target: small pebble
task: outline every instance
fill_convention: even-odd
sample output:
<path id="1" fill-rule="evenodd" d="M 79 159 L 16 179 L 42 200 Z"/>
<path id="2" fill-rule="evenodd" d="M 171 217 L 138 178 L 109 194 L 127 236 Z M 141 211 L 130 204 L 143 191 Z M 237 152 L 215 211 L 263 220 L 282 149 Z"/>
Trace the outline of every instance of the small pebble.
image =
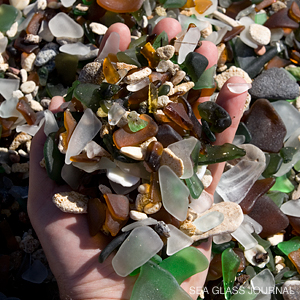
<path id="1" fill-rule="evenodd" d="M 92 31 L 93 32 L 99 35 L 104 35 L 108 29 L 108 27 L 102 24 L 94 22 L 91 22 L 89 26 Z"/>
<path id="2" fill-rule="evenodd" d="M 26 94 L 32 93 L 35 90 L 36 86 L 35 82 L 33 81 L 27 81 L 23 83 L 22 84 L 20 87 L 21 91 Z"/>
<path id="3" fill-rule="evenodd" d="M 271 32 L 270 29 L 262 25 L 258 24 L 251 24 L 249 27 L 249 33 L 252 39 L 259 45 L 266 45 L 270 43 L 271 36 Z"/>
<path id="4" fill-rule="evenodd" d="M 22 68 L 26 70 L 28 72 L 32 71 L 34 67 L 34 63 L 36 59 L 36 55 L 34 53 L 30 53 L 29 55 L 25 53 L 22 53 L 21 58 L 21 64 Z"/>
<path id="5" fill-rule="evenodd" d="M 28 75 L 26 70 L 25 69 L 21 69 L 20 71 L 20 75 L 22 80 L 22 83 L 26 82 L 28 78 Z"/>
<path id="6" fill-rule="evenodd" d="M 17 33 L 18 29 L 18 24 L 16 21 L 6 33 L 6 35 L 10 38 L 14 37 Z"/>
<path id="7" fill-rule="evenodd" d="M 157 50 L 156 51 L 159 56 L 162 60 L 168 60 L 172 58 L 175 52 L 175 47 L 171 45 L 165 45 L 167 46 L 157 48 Z"/>
<path id="8" fill-rule="evenodd" d="M 35 64 L 37 66 L 42 66 L 44 65 L 52 59 L 58 54 L 58 50 L 59 46 L 56 44 L 51 42 L 51 43 L 46 44 L 38 53 L 36 57 Z"/>
<path id="9" fill-rule="evenodd" d="M 282 285 L 281 289 L 286 292 L 283 292 L 282 295 L 284 299 L 285 300 L 296 300 L 300 299 L 300 281 L 298 280 L 288 280 Z"/>
<path id="10" fill-rule="evenodd" d="M 143 220 L 148 218 L 147 214 L 139 211 L 133 210 L 131 210 L 130 213 L 130 218 L 133 220 L 138 221 Z"/>
<path id="11" fill-rule="evenodd" d="M 20 10 L 22 10 L 29 5 L 30 1 L 31 0 L 9 0 L 10 5 L 11 5 Z"/>

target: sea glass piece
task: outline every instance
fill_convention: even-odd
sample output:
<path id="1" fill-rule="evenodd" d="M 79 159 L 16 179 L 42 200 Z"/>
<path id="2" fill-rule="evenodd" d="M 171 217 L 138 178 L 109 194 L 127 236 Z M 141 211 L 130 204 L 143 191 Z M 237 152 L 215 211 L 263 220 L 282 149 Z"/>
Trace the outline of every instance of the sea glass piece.
<path id="1" fill-rule="evenodd" d="M 138 300 L 146 298 L 150 300 L 154 300 L 158 299 L 163 300 L 171 299 L 178 300 L 188 300 L 192 299 L 180 286 L 171 274 L 167 271 L 152 261 L 149 261 L 141 267 L 141 271 L 132 291 L 131 300 Z"/>
<path id="2" fill-rule="evenodd" d="M 290 252 L 288 256 L 291 261 L 296 268 L 299 274 L 300 272 L 300 249 Z"/>
<path id="3" fill-rule="evenodd" d="M 285 193 L 278 191 L 269 191 L 268 194 L 269 198 L 271 198 L 274 203 L 279 207 L 281 207 L 282 203 L 288 200 L 289 196 Z"/>
<path id="4" fill-rule="evenodd" d="M 115 256 L 112 261 L 112 264 L 115 271 L 119 276 L 125 277 L 131 273 L 132 271 L 141 266 L 157 253 L 161 249 L 163 245 L 162 241 L 158 235 L 154 230 L 147 226 L 142 226 L 134 229 L 123 243 Z"/>
<path id="5" fill-rule="evenodd" d="M 12 98 L 12 95 L 14 91 L 18 90 L 20 83 L 21 82 L 17 79 L 4 78 L 0 78 L 0 93 L 4 98 L 4 99 L 8 100 Z"/>
<path id="6" fill-rule="evenodd" d="M 271 176 L 276 173 L 279 169 L 281 165 L 283 160 L 279 153 L 271 153 L 267 155 L 269 160 L 267 164 L 266 168 L 262 174 L 265 178 L 267 178 Z"/>
<path id="7" fill-rule="evenodd" d="M 188 236 L 172 224 L 168 224 L 168 226 L 170 230 L 170 236 L 167 240 L 167 247 L 166 254 L 170 256 L 185 248 L 190 246 L 193 242 L 192 238 Z"/>
<path id="8" fill-rule="evenodd" d="M 270 236 L 279 232 L 287 227 L 289 223 L 288 217 L 284 215 L 277 206 L 267 195 L 263 195 L 257 200 L 252 210 L 249 214 L 249 216 L 262 225 L 263 229 L 260 235 L 262 238 Z"/>
<path id="9" fill-rule="evenodd" d="M 207 144 L 205 147 L 205 154 L 200 153 L 199 156 L 198 165 L 204 165 L 216 163 L 234 159 L 239 158 L 245 155 L 246 154 L 245 150 L 238 147 L 234 145 L 229 143 L 226 143 L 222 145 L 213 145 Z"/>
<path id="10" fill-rule="evenodd" d="M 180 221 L 184 221 L 186 219 L 189 200 L 188 201 L 189 191 L 185 185 L 177 176 L 170 167 L 164 165 L 159 168 L 159 180 L 161 192 L 162 200 L 165 209 L 172 215 Z"/>
<path id="11" fill-rule="evenodd" d="M 300 114 L 298 110 L 292 105 L 287 101 L 283 100 L 280 100 L 276 101 L 271 103 L 271 104 L 281 118 L 287 130 L 286 137 L 285 135 L 284 140 L 288 139 L 292 134 L 295 130 L 297 128 L 300 126 Z"/>
<path id="12" fill-rule="evenodd" d="M 170 125 L 166 124 L 163 124 L 158 126 L 158 131 L 156 137 L 159 142 L 166 148 L 167 147 L 171 144 L 179 141 L 183 139 L 182 138 L 181 135 L 176 132 Z"/>
<path id="13" fill-rule="evenodd" d="M 134 12 L 140 9 L 144 1 L 142 0 L 135 1 L 125 0 L 113 0 L 115 1 L 107 0 L 97 0 L 97 4 L 102 7 L 109 11 L 115 12 L 118 13 L 127 13 Z"/>
<path id="14" fill-rule="evenodd" d="M 104 198 L 106 202 L 108 208 L 113 217 L 118 220 L 127 220 L 129 216 L 129 201 L 127 197 L 123 195 L 109 194 L 103 194 Z"/>
<path id="15" fill-rule="evenodd" d="M 126 232 L 138 227 L 143 226 L 150 226 L 155 225 L 159 222 L 157 220 L 150 217 L 147 218 L 139 221 L 137 221 L 123 227 L 122 230 L 122 232 Z"/>
<path id="16" fill-rule="evenodd" d="M 62 0 L 61 2 L 64 7 L 70 7 L 77 1 L 75 0 Z"/>
<path id="17" fill-rule="evenodd" d="M 293 20 L 294 20 L 294 21 L 299 23 L 300 21 L 300 10 L 298 5 L 294 0 L 288 12 L 288 16 Z"/>
<path id="18" fill-rule="evenodd" d="M 139 116 L 134 110 L 127 115 L 128 125 L 129 129 L 134 133 L 139 131 L 147 126 L 148 122 L 145 120 L 139 117 Z"/>
<path id="19" fill-rule="evenodd" d="M 55 37 L 62 37 L 77 38 L 81 38 L 84 34 L 83 28 L 65 13 L 61 12 L 60 12 L 54 16 L 49 22 L 48 25 L 51 32 Z"/>
<path id="20" fill-rule="evenodd" d="M 201 194 L 204 189 L 203 183 L 202 182 L 195 172 L 192 177 L 185 179 L 185 182 L 190 192 L 190 194 L 193 199 L 197 199 L 199 198 Z"/>
<path id="21" fill-rule="evenodd" d="M 124 225 L 125 225 L 126 221 L 115 219 L 112 215 L 111 213 L 107 208 L 105 214 L 105 221 L 102 228 L 104 231 L 114 237 L 115 236 L 116 236 Z"/>
<path id="22" fill-rule="evenodd" d="M 265 179 L 257 180 L 253 185 L 249 191 L 240 203 L 239 203 L 244 213 L 244 214 L 248 214 L 254 206 L 257 199 L 268 191 L 273 186 L 275 182 L 275 178 L 267 178 Z"/>
<path id="23" fill-rule="evenodd" d="M 291 200 L 284 203 L 280 208 L 283 213 L 289 216 L 298 217 L 300 217 L 300 201 L 299 199 L 297 200 Z"/>
<path id="24" fill-rule="evenodd" d="M 90 52 L 90 48 L 89 47 L 85 45 L 80 42 L 75 43 L 62 45 L 59 49 L 60 52 L 63 52 L 72 55 L 82 55 L 82 56 L 86 55 Z"/>
<path id="25" fill-rule="evenodd" d="M 150 113 L 155 113 L 157 111 L 158 101 L 158 90 L 155 85 L 151 82 L 149 85 L 148 102 L 148 109 Z"/>
<path id="26" fill-rule="evenodd" d="M 95 115 L 91 109 L 87 108 L 84 113 L 79 122 L 74 130 L 69 142 L 69 144 L 65 158 L 65 164 L 71 164 L 70 157 L 78 155 L 84 148 L 88 142 L 90 142 L 96 135 L 99 131 L 102 125 L 100 121 Z"/>
<path id="27" fill-rule="evenodd" d="M 236 275 L 237 272 L 240 264 L 240 259 L 238 255 L 230 248 L 228 248 L 221 254 L 222 266 L 223 282 L 225 294 L 225 300 L 230 299 Z"/>
<path id="28" fill-rule="evenodd" d="M 287 241 L 281 242 L 277 245 L 278 249 L 282 251 L 287 257 L 291 252 L 296 251 L 299 249 L 300 249 L 300 236 L 296 236 Z"/>
<path id="29" fill-rule="evenodd" d="M 0 7 L 0 30 L 3 34 L 4 33 L 9 30 L 15 21 L 19 13 L 19 10 L 13 6 L 11 5 L 5 4 L 1 4 Z"/>
<path id="30" fill-rule="evenodd" d="M 244 217 L 243 224 L 248 231 L 253 235 L 254 233 L 259 234 L 262 230 L 262 226 L 248 215 L 244 214 Z"/>
<path id="31" fill-rule="evenodd" d="M 154 49 L 157 50 L 157 48 L 162 47 L 168 45 L 168 36 L 166 32 L 164 31 L 162 31 L 155 39 L 152 46 L 153 46 Z"/>
<path id="32" fill-rule="evenodd" d="M 45 265 L 38 259 L 35 259 L 32 264 L 22 275 L 22 279 L 36 284 L 41 284 L 48 276 L 48 271 Z M 11 297 L 9 298 L 5 298 L 8 299 L 12 299 Z M 17 298 L 12 298 L 15 299 Z"/>
<path id="33" fill-rule="evenodd" d="M 44 15 L 44 11 L 38 11 L 40 12 L 36 12 L 31 19 L 26 29 L 26 33 L 29 34 L 37 35 L 39 31 L 40 26 L 42 21 L 45 17 Z"/>
<path id="34" fill-rule="evenodd" d="M 238 229 L 232 233 L 231 234 L 245 249 L 246 250 L 250 249 L 257 245 L 258 243 L 256 239 L 250 234 L 246 227 L 242 224 L 238 227 Z"/>
<path id="35" fill-rule="evenodd" d="M 189 138 L 183 140 L 169 145 L 168 148 L 177 156 L 182 159 L 184 167 L 184 174 L 179 178 L 184 179 L 189 178 L 194 174 L 192 161 L 190 157 L 190 155 L 192 152 L 195 146 L 198 141 L 197 139 L 193 137 L 189 137 Z"/>
<path id="36" fill-rule="evenodd" d="M 292 225 L 293 230 L 295 230 L 299 235 L 300 231 L 300 218 L 298 217 L 296 217 L 288 216 L 290 223 L 291 227 Z"/>
<path id="37" fill-rule="evenodd" d="M 124 115 L 126 112 L 124 108 L 118 103 L 114 103 L 111 107 L 108 112 L 108 123 L 111 125 L 116 125 Z"/>
<path id="38" fill-rule="evenodd" d="M 32 125 L 36 122 L 37 118 L 36 114 L 30 106 L 25 99 L 21 98 L 20 98 L 16 106 L 16 109 L 22 114 L 26 121 L 28 125 Z"/>
<path id="39" fill-rule="evenodd" d="M 242 26 L 237 26 L 232 28 L 232 30 L 225 32 L 227 33 L 223 36 L 222 41 L 224 43 L 228 42 L 229 41 L 242 32 L 245 28 L 245 26 L 241 25 Z"/>
<path id="40" fill-rule="evenodd" d="M 104 59 L 103 64 L 103 73 L 107 82 L 111 84 L 115 84 L 120 80 L 120 76 L 116 69 L 112 63 L 112 62 L 109 56 L 108 56 Z"/>
<path id="41" fill-rule="evenodd" d="M 101 53 L 99 55 L 96 59 L 95 61 L 99 62 L 103 60 L 110 54 L 116 54 L 120 51 L 119 49 L 120 39 L 120 35 L 116 32 L 112 32 L 107 39 L 103 48 L 102 49 Z M 117 58 L 121 61 L 123 61 L 124 60 L 120 60 L 120 57 Z"/>
<path id="42" fill-rule="evenodd" d="M 193 128 L 193 124 L 186 112 L 182 103 L 178 103 L 170 102 L 163 110 L 163 111 L 165 114 L 167 116 L 173 121 L 177 124 L 184 129 L 189 130 L 190 130 Z"/>
<path id="43" fill-rule="evenodd" d="M 254 102 L 246 116 L 243 120 L 245 124 L 250 132 L 252 137 L 251 143 L 266 152 L 270 152 L 277 153 L 282 148 L 283 144 L 283 140 L 286 134 L 286 128 L 282 120 L 275 110 L 273 109 L 269 101 L 265 99 L 259 99 Z"/>
<path id="44" fill-rule="evenodd" d="M 185 280 L 191 276 L 197 273 L 204 271 L 208 267 L 209 263 L 206 257 L 202 253 L 202 252 L 197 249 L 193 247 L 188 247 L 181 250 L 169 257 L 163 260 L 160 264 L 160 266 L 171 273 L 176 279 L 179 284 L 180 284 Z"/>
<path id="45" fill-rule="evenodd" d="M 70 111 L 69 110 L 65 110 L 64 115 L 64 126 L 66 130 L 65 132 L 61 133 L 62 143 L 62 144 L 65 150 L 66 148 L 67 150 L 69 142 L 73 132 L 77 124 Z"/>
<path id="46" fill-rule="evenodd" d="M 269 294 L 272 289 L 274 289 L 275 285 L 275 281 L 274 276 L 269 269 L 266 268 L 253 277 L 250 282 L 253 289 L 253 290 L 258 291 L 263 294 Z"/>
<path id="47" fill-rule="evenodd" d="M 156 51 L 153 47 L 149 41 L 148 43 L 144 45 L 140 51 L 140 52 L 147 60 L 150 68 L 156 68 L 160 60 L 160 59 Z"/>
<path id="48" fill-rule="evenodd" d="M 203 55 L 196 52 L 191 52 L 186 55 L 184 63 L 185 69 L 186 67 L 187 72 L 195 84 L 197 83 L 208 65 L 208 61 L 206 57 Z"/>
<path id="49" fill-rule="evenodd" d="M 150 180 L 150 174 L 145 168 L 142 162 L 140 163 L 132 163 L 122 162 L 118 160 L 114 160 L 115 164 L 124 172 L 129 174 L 143 179 Z"/>
<path id="50" fill-rule="evenodd" d="M 163 147 L 161 143 L 156 141 L 152 141 L 148 146 L 146 150 L 146 152 L 144 160 L 147 165 L 153 172 L 157 172 L 160 166 L 160 159 L 163 152 Z"/>
<path id="51" fill-rule="evenodd" d="M 265 167 L 265 163 L 245 160 L 241 160 L 234 167 L 222 174 L 221 179 L 216 189 L 217 193 L 222 197 L 224 201 L 230 201 L 240 203 L 243 198 L 261 174 Z"/>
<path id="52" fill-rule="evenodd" d="M 57 72 L 57 74 L 59 78 L 61 83 L 67 86 L 71 86 L 76 77 L 77 68 L 78 62 L 78 58 L 76 55 L 72 55 L 65 53 L 59 53 L 55 58 L 55 65 Z M 68 70 L 68 72 L 65 71 Z"/>
<path id="53" fill-rule="evenodd" d="M 213 66 L 205 70 L 200 77 L 196 83 L 195 81 L 195 86 L 192 88 L 195 90 L 202 90 L 201 93 L 201 97 L 210 96 L 212 95 L 215 90 L 216 86 L 215 82 L 214 77 L 216 73 L 216 69 L 217 65 L 213 65 Z"/>
<path id="54" fill-rule="evenodd" d="M 278 191 L 286 193 L 288 193 L 292 192 L 295 188 L 295 187 L 289 179 L 287 175 L 288 174 L 285 174 L 281 176 L 276 178 L 275 184 L 273 186 L 270 190 L 273 191 Z M 276 174 L 275 175 L 276 177 Z"/>
<path id="55" fill-rule="evenodd" d="M 280 156 L 282 157 L 283 161 L 283 163 L 287 163 L 291 161 L 292 161 L 292 159 L 294 155 L 297 151 L 298 149 L 295 147 L 284 147 L 280 149 Z"/>
<path id="56" fill-rule="evenodd" d="M 57 122 L 53 113 L 49 110 L 45 110 L 44 113 L 45 119 L 44 132 L 46 135 L 47 137 L 50 133 L 54 132 L 57 132 L 59 129 Z"/>
<path id="57" fill-rule="evenodd" d="M 197 228 L 199 230 L 202 232 L 205 232 L 217 226 L 223 222 L 224 218 L 224 214 L 218 211 L 215 211 L 208 213 L 199 218 L 196 219 L 193 223 Z"/>
<path id="58" fill-rule="evenodd" d="M 276 28 L 286 28 L 297 29 L 299 26 L 298 22 L 296 22 L 293 20 L 288 16 L 289 8 L 284 8 L 276 12 L 268 18 L 268 19 L 264 24 L 264 26 L 268 27 L 269 29 Z"/>
<path id="59" fill-rule="evenodd" d="M 102 201 L 98 198 L 92 198 L 94 199 L 89 199 L 87 207 L 87 218 L 89 227 L 89 231 L 91 236 L 95 236 L 100 230 L 105 221 L 105 215 L 106 208 L 105 204 L 101 202 Z"/>
<path id="60" fill-rule="evenodd" d="M 217 244 L 213 242 L 212 245 L 212 252 L 219 254 L 221 254 L 225 249 L 230 248 L 234 248 L 235 244 L 234 242 L 230 240 L 230 241 L 222 243 Z"/>
<path id="61" fill-rule="evenodd" d="M 122 128 L 121 128 L 114 132 L 113 137 L 114 142 L 117 148 L 119 149 L 123 147 L 137 145 L 143 142 L 151 137 L 155 136 L 158 130 L 158 126 L 154 120 L 148 115 L 144 114 L 140 115 L 140 117 L 143 120 L 148 122 L 147 126 L 137 132 L 133 132 L 129 129 L 128 125 L 126 125 Z"/>
<path id="62" fill-rule="evenodd" d="M 131 187 L 138 183 L 140 179 L 140 177 L 137 177 L 123 171 L 118 167 L 114 167 L 116 168 L 109 168 L 107 171 L 107 175 L 108 179 L 114 182 L 123 186 L 124 187 Z"/>

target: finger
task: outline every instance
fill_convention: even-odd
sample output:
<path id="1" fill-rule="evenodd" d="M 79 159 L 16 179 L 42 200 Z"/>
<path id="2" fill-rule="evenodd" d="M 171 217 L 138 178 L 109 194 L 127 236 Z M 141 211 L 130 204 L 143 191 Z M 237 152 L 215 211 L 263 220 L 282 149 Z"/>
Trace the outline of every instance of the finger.
<path id="1" fill-rule="evenodd" d="M 227 80 L 223 86 L 218 96 L 216 103 L 225 109 L 229 114 L 231 118 L 232 122 L 231 126 L 226 129 L 222 133 L 216 134 L 216 142 L 213 144 L 220 145 L 227 143 L 232 143 L 238 126 L 243 113 L 244 108 L 247 95 L 247 91 L 240 94 L 233 93 L 228 89 L 227 84 L 230 83 L 246 83 L 244 79 L 240 77 L 234 76 Z M 209 168 L 211 172 L 214 179 L 211 185 L 206 189 L 209 193 L 213 194 L 222 175 L 225 163 L 219 164 L 212 164 Z"/>
<path id="2" fill-rule="evenodd" d="M 115 23 L 109 27 L 103 38 L 99 47 L 99 52 L 100 54 L 105 44 L 107 39 L 113 31 L 119 34 L 120 38 L 120 42 L 119 47 L 120 51 L 125 51 L 128 47 L 131 41 L 131 34 L 129 29 L 128 26 L 122 23 Z"/>
<path id="3" fill-rule="evenodd" d="M 157 34 L 158 36 L 161 32 L 165 31 L 167 33 L 169 42 L 172 39 L 179 33 L 182 31 L 181 25 L 176 19 L 172 18 L 165 18 L 163 19 L 157 23 L 152 32 L 152 34 Z"/>
<path id="4" fill-rule="evenodd" d="M 206 68 L 206 70 L 217 64 L 218 58 L 218 50 L 215 44 L 209 41 L 202 41 L 201 44 L 201 46 L 195 50 L 195 52 L 201 54 L 207 58 L 208 60 L 208 65 Z"/>

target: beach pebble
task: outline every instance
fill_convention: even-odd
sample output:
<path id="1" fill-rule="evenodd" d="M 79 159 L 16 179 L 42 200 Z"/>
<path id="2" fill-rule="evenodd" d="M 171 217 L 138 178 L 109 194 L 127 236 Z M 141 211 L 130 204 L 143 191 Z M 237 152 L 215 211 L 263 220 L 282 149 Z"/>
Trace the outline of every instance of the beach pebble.
<path id="1" fill-rule="evenodd" d="M 300 298 L 300 281 L 298 280 L 288 280 L 282 285 L 281 289 L 285 292 L 282 293 L 284 300 L 296 300 Z"/>
<path id="2" fill-rule="evenodd" d="M 55 205 L 62 211 L 67 213 L 71 213 L 80 214 L 87 213 L 87 206 L 88 200 L 87 196 L 81 194 L 74 191 L 70 191 L 72 192 L 66 192 L 56 193 L 53 197 L 52 199 Z"/>
<path id="3" fill-rule="evenodd" d="M 24 53 L 22 53 L 21 58 L 21 64 L 22 68 L 26 70 L 28 72 L 33 70 L 35 59 L 36 61 L 36 55 L 33 53 L 28 54 Z"/>
<path id="4" fill-rule="evenodd" d="M 27 94 L 31 93 L 35 90 L 36 86 L 35 82 L 33 81 L 28 81 L 24 82 L 23 84 L 21 84 L 20 88 L 23 93 Z"/>
<path id="5" fill-rule="evenodd" d="M 29 5 L 30 1 L 31 0 L 9 0 L 10 5 L 11 5 L 20 10 L 22 10 Z"/>
<path id="6" fill-rule="evenodd" d="M 130 213 L 130 217 L 132 220 L 139 221 L 143 220 L 148 218 L 147 214 L 139 211 L 133 210 L 131 210 Z"/>
<path id="7" fill-rule="evenodd" d="M 14 23 L 13 23 L 11 27 L 6 33 L 6 35 L 10 38 L 14 37 L 17 33 L 18 29 L 18 23 L 16 22 Z"/>
<path id="8" fill-rule="evenodd" d="M 58 50 L 59 46 L 56 44 L 51 42 L 51 43 L 46 44 L 38 53 L 36 57 L 35 64 L 37 66 L 42 66 L 44 65 L 52 59 L 58 54 Z"/>
<path id="9" fill-rule="evenodd" d="M 299 87 L 296 81 L 293 80 L 287 72 L 284 69 L 275 67 L 265 71 L 261 74 L 255 78 L 252 84 L 252 88 L 249 91 L 252 97 L 257 98 L 265 98 L 269 100 L 282 100 L 293 99 L 299 96 Z"/>
<path id="10" fill-rule="evenodd" d="M 171 45 L 165 45 L 167 46 L 157 48 L 156 53 L 157 51 L 158 56 L 163 60 L 168 60 L 172 58 L 175 52 L 175 47 Z"/>
<path id="11" fill-rule="evenodd" d="M 108 29 L 109 28 L 104 25 L 96 22 L 91 22 L 89 26 L 92 31 L 93 32 L 99 35 L 104 35 Z"/>
<path id="12" fill-rule="evenodd" d="M 269 44 L 271 37 L 271 33 L 270 29 L 262 25 L 258 24 L 251 24 L 249 27 L 249 33 L 252 39 L 259 45 L 265 45 Z"/>
<path id="13" fill-rule="evenodd" d="M 101 63 L 97 62 L 92 62 L 87 64 L 86 64 L 80 72 L 79 75 L 78 80 L 83 83 L 91 83 L 98 84 L 101 82 L 101 78 L 104 77 L 104 76 L 101 69 Z"/>

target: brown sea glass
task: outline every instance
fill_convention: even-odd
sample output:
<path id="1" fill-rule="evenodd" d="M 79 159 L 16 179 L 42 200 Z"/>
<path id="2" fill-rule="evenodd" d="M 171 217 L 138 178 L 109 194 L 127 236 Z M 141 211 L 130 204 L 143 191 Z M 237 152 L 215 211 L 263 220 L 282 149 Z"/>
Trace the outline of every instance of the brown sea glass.
<path id="1" fill-rule="evenodd" d="M 300 217 L 288 216 L 290 223 L 290 224 L 297 233 L 299 236 L 300 234 Z"/>
<path id="2" fill-rule="evenodd" d="M 17 117 L 1 118 L 0 116 L 0 125 L 2 126 L 2 130 L 1 137 L 7 137 L 11 135 L 12 129 L 11 129 L 13 125 L 18 118 Z"/>
<path id="3" fill-rule="evenodd" d="M 158 126 L 154 120 L 148 115 L 144 114 L 140 114 L 140 118 L 148 122 L 147 126 L 140 130 L 136 132 L 132 132 L 126 124 L 123 128 L 121 128 L 114 132 L 113 137 L 114 142 L 117 148 L 120 149 L 121 147 L 132 146 L 137 145 L 156 135 L 158 130 Z"/>
<path id="4" fill-rule="evenodd" d="M 103 62 L 103 73 L 107 82 L 111 84 L 115 84 L 120 80 L 120 76 L 116 69 L 113 65 L 111 60 L 110 57 L 106 57 Z"/>
<path id="5" fill-rule="evenodd" d="M 87 208 L 87 216 L 89 228 L 90 235 L 93 236 L 97 234 L 100 230 L 105 221 L 106 213 L 106 206 L 105 204 L 101 202 L 101 200 L 97 198 L 94 198 L 89 200 Z"/>
<path id="6" fill-rule="evenodd" d="M 268 27 L 269 29 L 278 28 L 284 28 L 297 29 L 299 26 L 299 24 L 293 20 L 288 16 L 288 12 L 289 10 L 288 8 L 284 8 L 271 15 L 269 18 L 264 24 L 264 26 Z"/>
<path id="7" fill-rule="evenodd" d="M 39 31 L 40 26 L 43 19 L 45 19 L 44 12 L 45 11 L 40 11 L 36 13 L 35 13 L 29 23 L 26 29 L 26 33 L 29 34 L 37 35 Z"/>
<path id="8" fill-rule="evenodd" d="M 300 22 L 300 9 L 297 3 L 294 1 L 290 7 L 288 12 L 288 16 L 293 20 L 298 23 Z"/>
<path id="9" fill-rule="evenodd" d="M 143 102 L 148 100 L 149 87 L 148 85 L 144 87 L 136 92 L 131 94 L 128 100 L 128 104 L 133 108 Z"/>
<path id="10" fill-rule="evenodd" d="M 123 221 L 128 219 L 129 213 L 129 201 L 127 197 L 123 195 L 111 194 L 104 194 L 104 198 L 106 202 L 108 209 L 110 212 L 113 218 L 119 221 Z"/>
<path id="11" fill-rule="evenodd" d="M 255 7 L 255 11 L 258 12 L 263 9 L 271 5 L 273 5 L 271 4 L 277 1 L 275 0 L 263 0 L 263 1 L 256 5 Z"/>
<path id="12" fill-rule="evenodd" d="M 167 124 L 161 124 L 163 125 L 159 125 L 158 130 L 156 137 L 159 142 L 162 143 L 163 147 L 167 147 L 171 144 L 178 141 L 182 140 L 182 136 L 169 125 Z"/>
<path id="13" fill-rule="evenodd" d="M 232 3 L 226 10 L 226 15 L 234 19 L 235 19 L 238 13 L 242 10 L 252 5 L 252 2 L 249 0 L 244 0 L 240 1 L 237 1 Z"/>
<path id="14" fill-rule="evenodd" d="M 193 128 L 193 124 L 186 112 L 182 103 L 169 103 L 163 110 L 164 113 L 173 121 L 181 127 L 186 130 L 190 130 Z"/>
<path id="15" fill-rule="evenodd" d="M 140 52 L 147 60 L 150 68 L 156 68 L 159 62 L 160 62 L 160 58 L 156 52 L 155 48 L 152 46 L 150 42 L 148 42 L 140 51 Z"/>
<path id="16" fill-rule="evenodd" d="M 210 263 L 207 277 L 207 281 L 211 281 L 216 280 L 222 277 L 222 268 L 221 255 L 222 254 L 218 253 L 213 258 Z"/>
<path id="17" fill-rule="evenodd" d="M 105 222 L 102 228 L 103 228 L 104 232 L 108 232 L 109 233 L 113 236 L 116 236 L 121 229 L 126 223 L 126 221 L 124 221 L 116 220 L 112 215 L 109 210 L 108 208 L 106 211 L 106 215 Z"/>
<path id="18" fill-rule="evenodd" d="M 234 248 L 233 251 L 239 256 L 240 260 L 240 264 L 238 268 L 237 272 L 240 272 L 244 270 L 246 266 L 246 261 L 243 250 L 239 248 Z"/>
<path id="19" fill-rule="evenodd" d="M 246 195 L 244 199 L 239 203 L 242 209 L 244 214 L 248 214 L 250 213 L 258 198 L 265 194 L 275 183 L 275 179 L 273 178 L 264 178 L 266 179 L 257 180 Z"/>
<path id="20" fill-rule="evenodd" d="M 158 172 L 153 172 L 151 173 L 150 182 L 150 190 L 149 194 L 150 198 L 153 203 L 157 203 L 162 201 L 159 182 Z"/>
<path id="21" fill-rule="evenodd" d="M 281 211 L 278 207 L 267 195 L 264 195 L 257 199 L 251 211 L 248 215 L 260 224 L 261 224 L 263 228 L 260 236 L 263 238 L 273 235 L 285 229 L 289 224 L 289 220 L 287 216 L 281 212 Z"/>
<path id="22" fill-rule="evenodd" d="M 27 98 L 22 97 L 24 98 L 20 98 L 18 103 L 16 107 L 17 110 L 22 114 L 26 121 L 28 125 L 32 125 L 35 123 L 36 119 L 36 114 L 32 109 L 25 99 Z"/>
<path id="23" fill-rule="evenodd" d="M 289 53 L 290 55 L 290 60 L 294 63 L 298 65 L 300 65 L 300 53 L 298 51 L 294 50 L 293 50 Z"/>
<path id="24" fill-rule="evenodd" d="M 150 82 L 154 82 L 158 80 L 161 81 L 162 84 L 167 81 L 171 81 L 170 80 L 172 76 L 170 72 L 162 72 L 164 73 L 158 72 L 152 72 L 149 76 Z"/>
<path id="25" fill-rule="evenodd" d="M 227 31 L 222 40 L 223 43 L 227 42 L 232 39 L 239 34 L 245 29 L 245 26 L 241 25 L 242 26 L 237 26 L 232 28 L 232 29 L 233 30 Z"/>
<path id="26" fill-rule="evenodd" d="M 278 114 L 268 100 L 264 99 L 257 99 L 251 107 L 245 115 L 244 113 L 243 121 L 247 127 L 252 136 L 251 143 L 259 148 L 263 151 L 274 153 L 279 152 L 283 145 L 283 140 L 286 134 L 286 128 L 282 120 Z"/>
<path id="27" fill-rule="evenodd" d="M 300 274 L 300 249 L 298 249 L 298 250 L 290 252 L 288 255 L 289 258 L 296 268 L 299 274 Z"/>
<path id="28" fill-rule="evenodd" d="M 144 1 L 142 0 L 134 0 L 136 1 L 130 0 L 97 0 L 97 4 L 102 7 L 110 11 L 118 13 L 134 12 L 140 9 Z"/>
<path id="29" fill-rule="evenodd" d="M 24 43 L 24 39 L 26 35 L 26 32 L 24 31 L 22 31 L 18 37 L 14 40 L 14 47 L 18 50 L 24 52 L 24 54 L 29 54 L 33 52 L 34 51 L 39 48 L 39 45 L 37 44 L 28 44 Z"/>
<path id="30" fill-rule="evenodd" d="M 269 61 L 265 67 L 266 71 L 267 70 L 274 67 L 281 68 L 283 68 L 290 64 L 290 61 L 286 59 L 282 58 L 278 56 L 273 57 L 270 61 Z"/>
<path id="31" fill-rule="evenodd" d="M 160 159 L 163 152 L 163 146 L 160 142 L 156 141 L 152 141 L 148 146 L 146 151 L 145 158 L 144 160 L 147 165 L 152 171 L 153 172 L 157 172 L 160 166 Z"/>

